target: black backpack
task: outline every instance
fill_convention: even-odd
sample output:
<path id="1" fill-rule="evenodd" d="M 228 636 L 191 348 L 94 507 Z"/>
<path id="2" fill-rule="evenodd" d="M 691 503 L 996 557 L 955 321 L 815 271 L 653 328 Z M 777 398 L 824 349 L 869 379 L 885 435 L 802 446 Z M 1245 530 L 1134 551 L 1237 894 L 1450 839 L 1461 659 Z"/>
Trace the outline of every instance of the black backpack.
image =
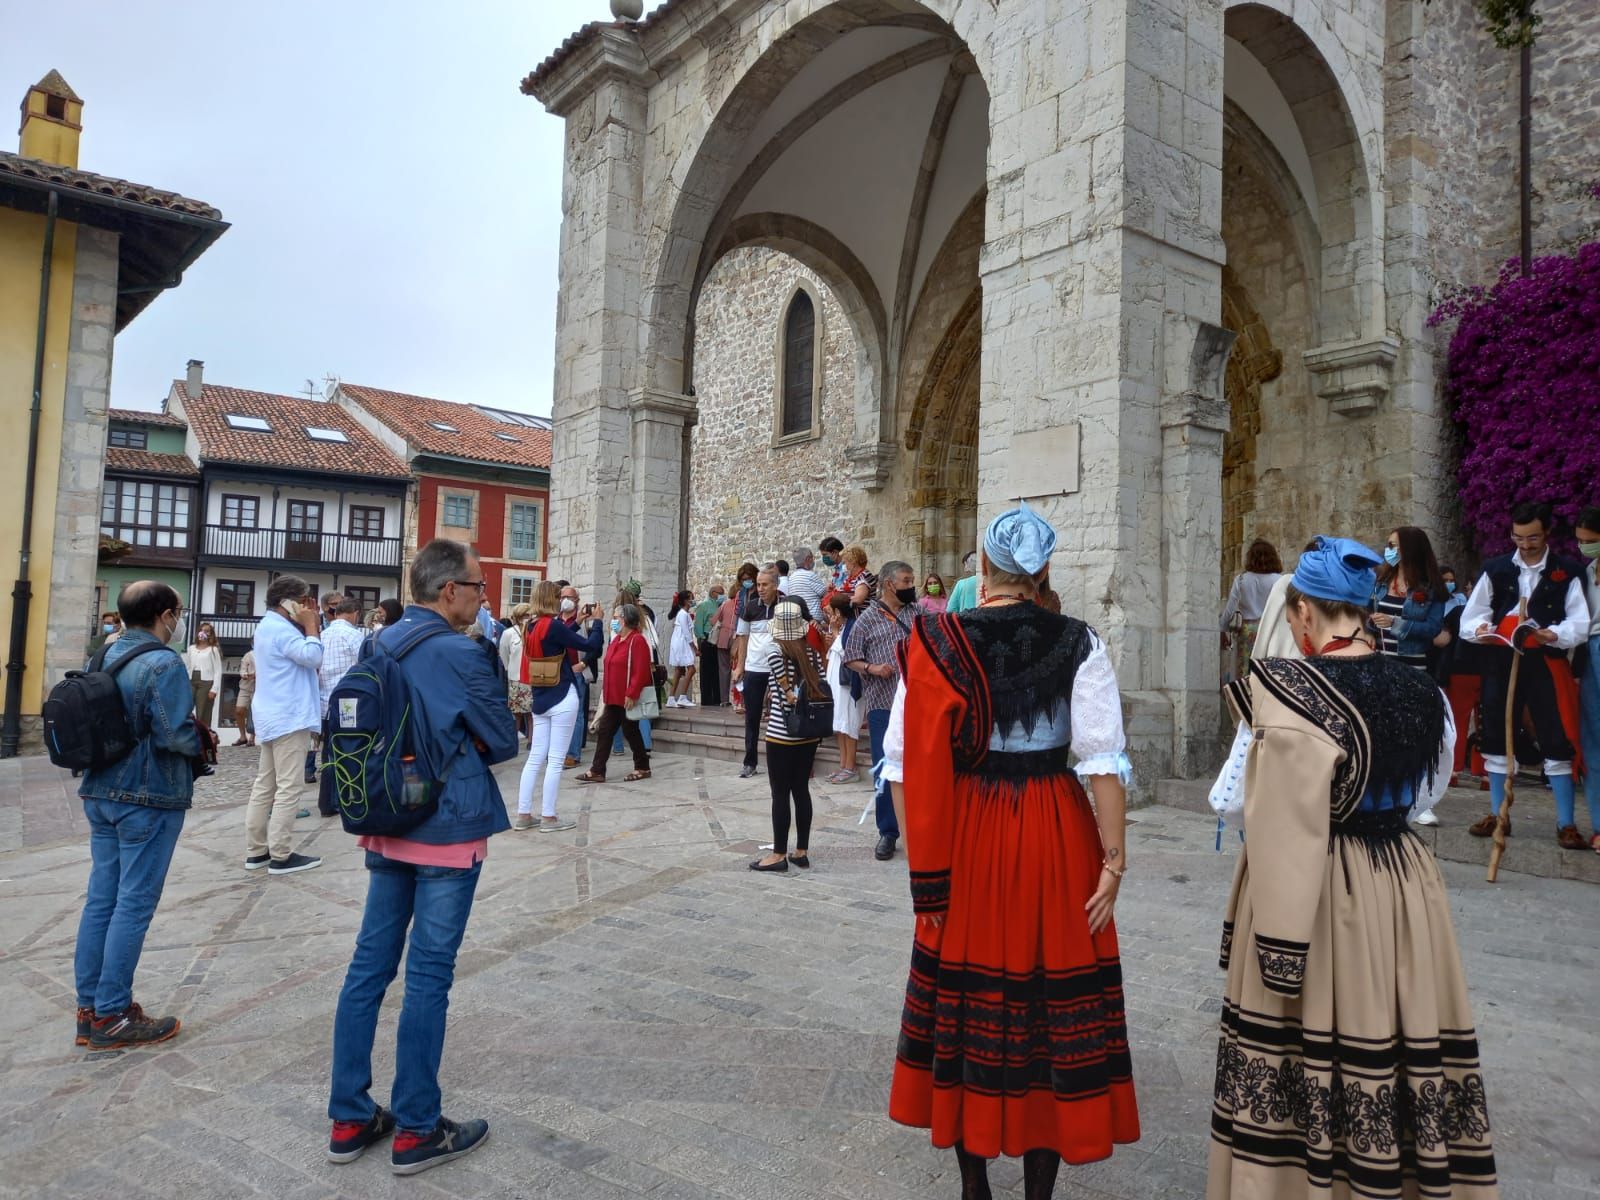
<path id="1" fill-rule="evenodd" d="M 107 767 L 125 758 L 139 741 L 130 724 L 115 677 L 128 663 L 146 653 L 171 649 L 157 641 L 136 646 L 108 668 L 103 666 L 110 645 L 97 652 L 84 671 L 71 671 L 52 689 L 42 708 L 42 718 L 47 751 L 52 764 L 79 772 Z"/>

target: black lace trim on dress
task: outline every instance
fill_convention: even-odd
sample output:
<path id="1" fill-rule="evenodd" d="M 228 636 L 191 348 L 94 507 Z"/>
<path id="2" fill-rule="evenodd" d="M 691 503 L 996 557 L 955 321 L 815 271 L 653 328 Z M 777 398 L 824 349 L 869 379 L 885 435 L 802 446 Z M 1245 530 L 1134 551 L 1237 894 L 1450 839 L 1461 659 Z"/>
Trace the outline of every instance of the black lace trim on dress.
<path id="1" fill-rule="evenodd" d="M 1331 788 L 1330 801 L 1333 819 L 1341 821 L 1355 810 L 1366 790 L 1370 767 L 1371 741 L 1367 726 L 1358 710 L 1308 662 L 1278 658 L 1268 658 L 1252 664 L 1251 680 L 1258 680 L 1271 694 L 1310 723 L 1323 730 L 1346 752 L 1345 760 L 1336 767 Z"/>
<path id="2" fill-rule="evenodd" d="M 1355 658 L 1317 658 L 1309 663 L 1358 711 L 1368 730 L 1377 732 L 1371 739 L 1369 776 L 1366 791 L 1376 796 L 1397 798 L 1409 788 L 1413 801 L 1434 779 L 1446 722 L 1446 704 L 1436 682 L 1425 673 L 1388 656 L 1374 655 Z"/>
<path id="3" fill-rule="evenodd" d="M 1219 958 L 1219 968 L 1226 971 L 1230 963 L 1235 927 L 1234 922 L 1225 920 L 1223 926 Z"/>
<path id="4" fill-rule="evenodd" d="M 1270 937 L 1257 932 L 1255 936 L 1258 962 L 1264 986 L 1278 994 L 1299 997 L 1305 974 L 1309 943 Z"/>
<path id="5" fill-rule="evenodd" d="M 965 701 L 958 709 L 958 723 L 952 748 L 956 769 L 972 769 L 982 762 L 987 754 L 992 722 L 988 681 L 962 626 L 951 615 L 921 614 L 914 620 L 911 638 L 902 646 L 901 654 L 909 656 L 909 640 L 917 640 L 949 684 Z M 903 657 L 900 670 L 904 679 L 906 661 Z"/>
<path id="6" fill-rule="evenodd" d="M 1090 626 L 1074 618 L 1055 614 L 1030 603 L 968 610 L 952 620 L 958 623 L 988 685 L 992 724 L 1008 731 L 1017 724 L 1030 736 L 1039 722 L 1051 720 L 1058 705 L 1065 705 L 1069 718 L 1071 697 L 1077 671 L 1089 655 L 1093 642 Z"/>
<path id="7" fill-rule="evenodd" d="M 947 911 L 950 892 L 951 872 L 946 869 L 932 872 L 910 871 L 910 884 L 914 913 L 934 913 Z"/>

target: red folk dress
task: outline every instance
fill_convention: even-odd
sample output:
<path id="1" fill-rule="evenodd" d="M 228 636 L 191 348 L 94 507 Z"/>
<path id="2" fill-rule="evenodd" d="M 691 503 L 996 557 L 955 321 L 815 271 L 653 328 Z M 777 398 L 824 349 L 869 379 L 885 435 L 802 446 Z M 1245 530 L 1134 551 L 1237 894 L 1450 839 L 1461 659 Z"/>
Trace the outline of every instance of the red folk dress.
<path id="1" fill-rule="evenodd" d="M 917 914 L 944 914 L 941 928 L 918 921 L 888 1112 L 899 1123 L 930 1129 L 932 1144 L 988 1157 L 1049 1148 L 1071 1164 L 1100 1160 L 1140 1136 L 1127 1036 L 1115 925 L 1091 936 L 1085 906 L 1097 887 L 1103 855 L 1097 824 L 1078 774 L 1128 774 L 1116 678 L 1098 637 L 1082 622 L 1024 604 L 918 618 L 905 652 L 902 680 L 885 743 L 885 775 L 903 780 L 906 794 L 906 844 Z"/>

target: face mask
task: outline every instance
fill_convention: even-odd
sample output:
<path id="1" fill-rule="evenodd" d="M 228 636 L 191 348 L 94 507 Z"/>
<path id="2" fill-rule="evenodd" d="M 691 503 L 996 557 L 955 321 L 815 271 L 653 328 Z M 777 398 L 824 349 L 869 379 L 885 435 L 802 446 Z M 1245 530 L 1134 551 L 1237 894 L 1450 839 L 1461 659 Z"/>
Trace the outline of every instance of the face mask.
<path id="1" fill-rule="evenodd" d="M 172 623 L 167 628 L 167 636 L 165 640 L 168 644 L 175 637 L 178 625 L 177 619 L 174 619 Z"/>
<path id="2" fill-rule="evenodd" d="M 570 598 L 563 598 L 560 603 L 561 612 L 570 612 L 575 610 L 576 606 L 576 602 Z"/>
<path id="3" fill-rule="evenodd" d="M 107 623 L 102 626 L 103 632 L 108 634 L 114 631 L 115 624 Z"/>
<path id="4" fill-rule="evenodd" d="M 830 567 L 837 565 L 837 561 L 835 557 L 829 554 L 825 554 L 821 556 L 823 564 Z"/>
<path id="5" fill-rule="evenodd" d="M 1593 559 L 1600 558 L 1600 541 L 1579 543 L 1579 550 L 1586 558 Z"/>
<path id="6" fill-rule="evenodd" d="M 742 590 L 748 590 L 756 586 L 753 580 L 746 579 L 742 581 L 740 586 Z"/>
<path id="7" fill-rule="evenodd" d="M 931 596 L 937 596 L 942 594 L 942 584 L 938 583 L 929 583 L 926 588 L 927 594 Z"/>
<path id="8" fill-rule="evenodd" d="M 896 589 L 895 594 L 896 598 L 903 605 L 908 605 L 914 603 L 916 599 L 916 592 L 914 587 L 906 588 Z"/>
<path id="9" fill-rule="evenodd" d="M 210 636 L 204 632 L 197 633 L 197 643 L 203 643 L 207 641 Z"/>
<path id="10" fill-rule="evenodd" d="M 1397 566 L 1400 561 L 1400 553 L 1397 547 L 1386 547 L 1384 551 L 1384 559 L 1387 564 L 1391 566 Z"/>
<path id="11" fill-rule="evenodd" d="M 615 634 L 619 633 L 621 629 L 621 624 L 619 620 L 613 619 L 610 623 L 610 628 L 612 633 Z"/>
<path id="12" fill-rule="evenodd" d="M 1445 581 L 1445 587 L 1448 594 L 1454 594 L 1456 590 L 1456 583 L 1453 581 Z M 1600 542 L 1595 544 L 1600 547 Z"/>

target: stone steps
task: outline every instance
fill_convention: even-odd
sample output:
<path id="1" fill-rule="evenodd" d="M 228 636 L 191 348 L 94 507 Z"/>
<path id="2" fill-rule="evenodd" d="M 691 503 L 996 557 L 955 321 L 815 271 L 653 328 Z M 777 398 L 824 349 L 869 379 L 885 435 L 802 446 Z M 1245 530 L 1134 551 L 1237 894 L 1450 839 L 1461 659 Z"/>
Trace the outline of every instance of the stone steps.
<path id="1" fill-rule="evenodd" d="M 664 752 L 696 755 L 722 761 L 742 761 L 744 752 L 744 717 L 727 707 L 707 708 L 698 706 L 688 709 L 676 708 L 664 710 L 652 723 L 652 741 Z M 816 758 L 820 774 L 828 774 L 840 763 L 836 739 L 829 737 L 819 744 Z M 868 754 L 866 731 L 863 726 L 858 767 L 865 773 Z"/>

